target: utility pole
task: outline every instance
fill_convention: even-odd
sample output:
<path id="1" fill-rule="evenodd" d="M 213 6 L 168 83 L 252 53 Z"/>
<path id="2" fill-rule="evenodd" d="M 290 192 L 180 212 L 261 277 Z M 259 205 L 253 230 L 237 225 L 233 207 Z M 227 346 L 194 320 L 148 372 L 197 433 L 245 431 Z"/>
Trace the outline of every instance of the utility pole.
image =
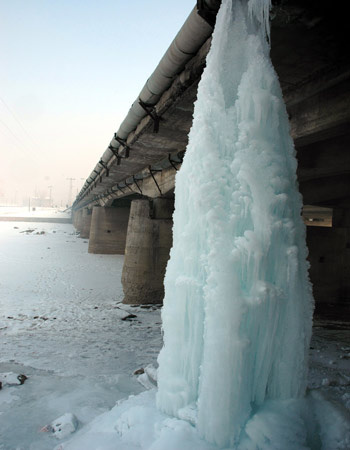
<path id="1" fill-rule="evenodd" d="M 79 187 L 77 184 L 77 192 L 76 192 L 78 196 L 80 189 L 81 191 L 81 188 L 82 186 Z M 78 180 L 83 181 L 85 180 L 85 178 L 81 178 Z"/>
<path id="2" fill-rule="evenodd" d="M 67 178 L 67 179 L 69 182 L 69 188 L 68 203 L 68 207 L 71 206 L 72 202 L 72 195 L 73 185 L 73 181 L 75 181 L 75 178 Z"/>
<path id="3" fill-rule="evenodd" d="M 52 207 L 52 190 L 53 186 L 51 184 L 49 187 L 48 185 L 49 193 L 49 206 Z"/>

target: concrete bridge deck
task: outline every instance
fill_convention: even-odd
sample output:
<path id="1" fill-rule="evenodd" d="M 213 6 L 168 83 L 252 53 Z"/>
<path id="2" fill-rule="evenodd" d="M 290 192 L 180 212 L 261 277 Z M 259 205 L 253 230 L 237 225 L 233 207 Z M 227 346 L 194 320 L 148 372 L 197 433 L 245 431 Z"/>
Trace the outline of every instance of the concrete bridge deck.
<path id="1" fill-rule="evenodd" d="M 272 12 L 271 57 L 280 81 L 290 117 L 291 131 L 298 152 L 299 166 L 299 179 L 305 203 L 338 204 L 345 185 L 350 183 L 350 158 L 347 150 L 350 138 L 349 128 L 350 116 L 350 63 L 343 39 L 342 19 L 321 0 L 315 8 L 314 2 L 301 2 L 289 1 L 280 6 L 275 6 Z M 75 210 L 85 206 L 110 204 L 113 199 L 139 193 L 150 195 L 149 190 L 152 185 L 153 196 L 166 193 L 173 186 L 174 170 L 168 156 L 177 168 L 181 161 L 181 155 L 186 149 L 188 133 L 192 123 L 193 106 L 196 98 L 198 83 L 205 65 L 205 59 L 210 46 L 210 35 L 186 64 L 173 79 L 170 87 L 164 90 L 159 99 L 140 120 L 134 130 L 130 131 L 124 141 L 128 147 L 127 152 L 114 137 L 111 142 L 112 147 L 119 145 L 120 158 L 114 156 L 102 157 L 80 192 L 74 205 Z M 159 118 L 158 130 L 154 128 L 154 120 L 151 116 Z M 209 2 L 215 12 L 220 2 Z M 160 189 L 155 185 L 152 175 L 156 178 Z M 200 16 L 203 26 L 209 26 Z M 327 189 L 322 188 L 326 182 Z"/>
<path id="2" fill-rule="evenodd" d="M 333 8 L 325 0 L 311 1 L 287 0 L 272 2 L 271 57 L 280 81 L 290 120 L 291 132 L 297 152 L 299 185 L 305 204 L 332 209 L 334 217 L 328 230 L 321 227 L 308 227 L 308 243 L 310 251 L 311 277 L 315 285 L 315 293 L 320 301 L 350 301 L 350 251 L 350 151 L 350 56 L 346 47 L 347 19 L 338 8 Z M 205 65 L 205 59 L 210 47 L 212 27 L 221 0 L 204 0 L 199 2 L 175 40 L 180 45 L 190 45 L 194 39 L 191 54 L 184 60 L 170 48 L 132 106 L 133 116 L 131 123 L 128 116 L 114 135 L 108 147 L 86 181 L 73 206 L 74 223 L 84 237 L 88 237 L 93 223 L 93 237 L 104 235 L 107 240 L 116 232 L 113 228 L 115 209 L 128 207 L 130 212 L 129 229 L 119 232 L 126 237 L 126 265 L 134 267 L 136 278 L 160 253 L 165 254 L 170 239 L 164 237 L 167 229 L 171 231 L 171 209 L 176 171 L 180 166 L 186 148 L 199 81 Z M 177 67 L 171 67 L 172 75 L 163 89 L 150 94 L 150 85 L 159 74 L 157 69 L 169 63 L 169 53 L 173 66 L 177 57 L 182 60 Z M 144 98 L 146 90 L 150 99 L 149 103 L 140 105 L 138 100 Z M 138 242 L 134 241 L 141 233 L 140 223 L 148 224 L 142 229 L 142 239 Z M 164 269 L 158 267 L 160 284 Z M 132 282 L 130 271 L 124 278 Z M 104 207 L 104 213 L 97 212 L 98 207 Z M 151 247 L 159 253 L 147 252 Z M 93 251 L 99 251 L 92 242 Z M 203 37 L 198 42 L 198 32 Z"/>

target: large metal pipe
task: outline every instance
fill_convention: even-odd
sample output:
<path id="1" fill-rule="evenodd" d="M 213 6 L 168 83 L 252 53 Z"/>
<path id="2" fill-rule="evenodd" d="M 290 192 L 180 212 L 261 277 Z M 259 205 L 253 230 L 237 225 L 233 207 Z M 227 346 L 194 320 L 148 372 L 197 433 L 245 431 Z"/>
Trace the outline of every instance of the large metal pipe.
<path id="1" fill-rule="evenodd" d="M 162 94 L 169 88 L 177 74 L 179 74 L 190 59 L 197 53 L 200 48 L 212 33 L 213 27 L 203 18 L 198 13 L 205 8 L 215 14 L 219 8 L 221 0 L 199 0 L 180 30 L 141 91 L 139 95 L 132 105 L 127 115 L 121 124 L 116 134 L 117 137 L 125 141 L 129 135 L 146 115 L 145 111 L 140 104 L 140 100 L 147 105 L 154 106 L 159 100 Z M 102 168 L 101 163 L 98 163 L 93 170 L 84 185 L 79 196 L 82 197 L 85 190 L 89 185 L 88 180 L 95 179 Z M 103 164 L 108 164 L 114 153 L 107 147 L 101 158 Z M 121 145 L 114 137 L 109 145 L 116 149 Z"/>

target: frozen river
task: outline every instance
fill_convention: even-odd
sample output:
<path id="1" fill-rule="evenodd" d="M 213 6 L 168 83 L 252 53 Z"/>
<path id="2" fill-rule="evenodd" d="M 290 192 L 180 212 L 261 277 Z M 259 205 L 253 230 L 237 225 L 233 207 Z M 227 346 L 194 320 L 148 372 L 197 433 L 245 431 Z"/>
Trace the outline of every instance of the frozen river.
<path id="1" fill-rule="evenodd" d="M 160 321 L 159 309 L 125 308 L 138 317 L 131 320 L 121 320 L 126 315 L 122 305 L 118 305 L 123 295 L 120 281 L 123 262 L 123 256 L 92 255 L 87 253 L 87 241 L 78 238 L 71 224 L 51 224 L 0 222 L 0 373 L 9 372 L 22 373 L 29 377 L 23 386 L 3 388 L 0 392 L 0 449 L 51 449 L 57 444 L 56 440 L 38 431 L 45 425 L 66 412 L 74 411 L 83 425 L 96 415 L 112 407 L 117 400 L 142 390 L 141 386 L 132 375 L 135 370 L 155 361 L 161 344 Z"/>

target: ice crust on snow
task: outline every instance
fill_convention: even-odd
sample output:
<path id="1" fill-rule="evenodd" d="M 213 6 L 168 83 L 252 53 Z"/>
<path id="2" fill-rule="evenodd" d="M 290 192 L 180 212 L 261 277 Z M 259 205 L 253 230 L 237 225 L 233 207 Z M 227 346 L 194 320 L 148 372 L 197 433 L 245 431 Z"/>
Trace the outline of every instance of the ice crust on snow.
<path id="1" fill-rule="evenodd" d="M 245 425 L 254 412 L 268 400 L 286 400 L 304 396 L 306 385 L 307 359 L 312 323 L 313 302 L 307 272 L 305 230 L 301 217 L 302 200 L 297 187 L 295 150 L 289 132 L 289 123 L 278 80 L 269 58 L 268 29 L 269 0 L 243 2 L 224 0 L 218 15 L 206 67 L 200 82 L 193 123 L 183 164 L 176 179 L 173 246 L 165 277 L 165 298 L 163 312 L 164 346 L 159 357 L 157 406 L 171 416 L 180 417 L 184 408 L 195 403 L 197 411 L 196 427 L 205 439 L 221 447 L 237 445 L 241 439 Z"/>
<path id="2" fill-rule="evenodd" d="M 49 426 L 49 428 L 53 435 L 58 439 L 63 439 L 75 432 L 78 426 L 78 421 L 75 415 L 71 413 L 66 413 L 52 422 Z"/>

